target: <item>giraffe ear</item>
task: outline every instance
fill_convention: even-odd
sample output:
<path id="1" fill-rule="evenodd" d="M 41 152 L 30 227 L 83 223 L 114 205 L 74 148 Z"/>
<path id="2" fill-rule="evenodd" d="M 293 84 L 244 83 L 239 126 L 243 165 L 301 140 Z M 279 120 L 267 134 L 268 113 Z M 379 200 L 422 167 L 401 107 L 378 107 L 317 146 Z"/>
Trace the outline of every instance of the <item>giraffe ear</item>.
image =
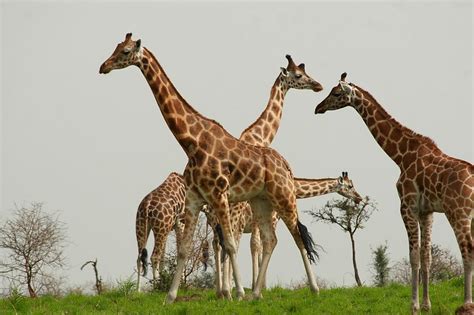
<path id="1" fill-rule="evenodd" d="M 306 64 L 302 63 L 298 66 L 301 70 L 305 71 L 305 65 Z"/>
<path id="2" fill-rule="evenodd" d="M 141 46 L 141 39 L 138 39 L 136 42 L 135 46 L 136 50 L 139 50 Z"/>
<path id="3" fill-rule="evenodd" d="M 343 184 L 343 177 L 339 176 L 341 177 L 338 177 L 338 182 L 339 184 Z"/>
<path id="4" fill-rule="evenodd" d="M 286 68 L 282 67 L 280 67 L 281 71 L 281 75 L 285 77 L 288 76 L 288 70 Z"/>

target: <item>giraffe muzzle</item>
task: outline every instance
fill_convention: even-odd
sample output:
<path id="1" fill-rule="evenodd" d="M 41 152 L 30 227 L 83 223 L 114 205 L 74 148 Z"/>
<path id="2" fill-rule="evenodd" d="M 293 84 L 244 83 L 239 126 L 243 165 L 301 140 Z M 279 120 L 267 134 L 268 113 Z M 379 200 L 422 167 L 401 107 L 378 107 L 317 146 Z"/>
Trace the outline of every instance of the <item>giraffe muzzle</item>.
<path id="1" fill-rule="evenodd" d="M 106 74 L 110 72 L 111 70 L 112 69 L 108 69 L 106 64 L 105 62 L 100 66 L 99 73 L 102 74 Z"/>
<path id="2" fill-rule="evenodd" d="M 317 82 L 316 81 L 312 90 L 315 92 L 319 92 L 323 90 L 323 86 L 319 83 Z"/>
<path id="3" fill-rule="evenodd" d="M 326 112 L 326 109 L 321 105 L 323 104 L 319 104 L 315 109 L 315 112 L 313 113 L 318 114 L 322 114 Z"/>

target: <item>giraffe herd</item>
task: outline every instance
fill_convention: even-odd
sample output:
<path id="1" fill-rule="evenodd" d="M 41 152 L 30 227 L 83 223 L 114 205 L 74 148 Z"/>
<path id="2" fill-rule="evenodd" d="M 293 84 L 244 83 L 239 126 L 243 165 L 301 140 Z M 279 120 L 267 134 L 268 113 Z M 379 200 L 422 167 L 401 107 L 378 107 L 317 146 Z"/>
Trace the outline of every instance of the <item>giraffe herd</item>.
<path id="1" fill-rule="evenodd" d="M 346 173 L 336 178 L 310 179 L 295 178 L 287 161 L 276 151 L 269 147 L 277 132 L 282 114 L 284 98 L 289 89 L 307 89 L 317 92 L 322 90 L 321 84 L 307 75 L 304 63 L 297 66 L 288 54 L 288 67 L 282 68 L 272 88 L 268 104 L 258 119 L 245 130 L 238 139 L 229 134 L 220 124 L 200 114 L 181 96 L 153 54 L 129 33 L 100 68 L 100 74 L 134 65 L 140 69 L 151 89 L 165 121 L 189 159 L 183 174 L 171 173 L 161 185 L 145 197 L 138 208 L 136 220 L 136 232 L 138 247 L 138 289 L 141 269 L 146 272 L 147 251 L 145 247 L 150 230 L 155 234 L 155 245 L 151 258 L 153 279 L 163 254 L 167 236 L 174 227 L 176 233 L 178 253 L 176 271 L 165 302 L 170 304 L 175 300 L 199 213 L 204 210 L 215 235 L 213 243 L 216 256 L 216 289 L 219 296 L 231 299 L 231 271 L 235 283 L 237 299 L 243 299 L 244 293 L 236 257 L 241 234 L 251 232 L 252 268 L 252 298 L 261 298 L 269 262 L 277 241 L 275 230 L 276 222 L 281 219 L 289 230 L 300 252 L 310 288 L 315 293 L 320 292 L 310 265 L 317 258 L 314 242 L 306 227 L 300 222 L 295 200 L 336 192 L 357 202 L 363 201 Z M 464 301 L 466 305 L 472 303 L 473 234 L 474 227 L 471 223 L 474 213 L 474 180 L 472 164 L 446 155 L 428 138 L 415 133 L 392 118 L 370 94 L 352 83 L 346 83 L 344 72 L 339 83 L 316 108 L 315 115 L 350 105 L 359 113 L 376 140 L 389 157 L 400 167 L 401 174 L 397 186 L 401 202 L 401 214 L 408 234 L 412 275 L 412 312 L 419 311 L 418 291 L 420 260 L 423 289 L 422 309 L 431 308 L 428 287 L 429 278 L 432 212 L 444 212 L 455 233 L 463 258 L 465 282 Z M 222 249 L 228 258 L 221 266 L 218 256 Z M 222 240 L 218 242 L 216 229 L 221 230 Z"/>

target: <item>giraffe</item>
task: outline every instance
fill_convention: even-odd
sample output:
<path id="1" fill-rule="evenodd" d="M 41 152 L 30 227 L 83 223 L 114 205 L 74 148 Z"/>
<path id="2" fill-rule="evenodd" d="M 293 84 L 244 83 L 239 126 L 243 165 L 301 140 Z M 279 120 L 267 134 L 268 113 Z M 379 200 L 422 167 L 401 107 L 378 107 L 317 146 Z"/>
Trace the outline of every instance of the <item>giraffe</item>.
<path id="1" fill-rule="evenodd" d="M 400 176 L 396 185 L 401 203 L 400 211 L 408 236 L 410 260 L 412 271 L 412 292 L 411 301 L 413 314 L 420 310 L 418 294 L 419 272 L 421 259 L 421 275 L 423 286 L 423 292 L 422 309 L 429 310 L 431 306 L 429 295 L 429 273 L 431 262 L 431 241 L 433 212 L 444 213 L 453 229 L 462 255 L 464 270 L 464 304 L 472 303 L 473 232 L 474 228 L 472 221 L 474 213 L 474 186 L 473 165 L 468 162 L 449 156 L 441 151 L 431 139 L 416 133 L 402 125 L 389 115 L 373 96 L 358 86 L 345 81 L 346 73 L 343 73 L 338 85 L 333 88 L 330 93 L 315 109 L 315 114 L 321 114 L 329 110 L 334 110 L 348 106 L 353 107 L 360 115 L 375 139 L 388 156 L 397 164 L 400 170 Z"/>
<path id="2" fill-rule="evenodd" d="M 182 219 L 184 219 L 184 210 L 185 188 L 184 179 L 182 175 L 175 172 L 171 172 L 162 184 L 145 196 L 139 205 L 136 216 L 136 236 L 138 248 L 137 269 L 137 291 L 140 291 L 140 276 L 143 269 L 143 277 L 147 272 L 147 254 L 146 245 L 150 232 L 153 231 L 154 237 L 154 247 L 151 258 L 153 282 L 157 280 L 157 270 L 160 266 L 160 261 L 164 255 L 167 237 L 174 227 L 177 241 L 181 237 L 184 226 Z M 179 241 L 176 245 L 179 246 Z"/>
<path id="3" fill-rule="evenodd" d="M 315 260 L 317 253 L 314 248 L 314 243 L 305 226 L 299 221 L 298 216 L 292 171 L 287 161 L 275 149 L 250 145 L 233 137 L 217 122 L 205 117 L 194 109 L 178 92 L 152 53 L 141 45 L 141 40 L 132 41 L 132 34 L 128 33 L 123 42 L 119 43 L 110 57 L 101 66 L 98 72 L 106 74 L 113 70 L 125 68 L 133 65 L 139 68 L 149 84 L 164 119 L 174 136 L 188 157 L 188 162 L 183 174 L 186 186 L 185 205 L 185 224 L 181 245 L 178 250 L 178 258 L 176 270 L 165 303 L 172 303 L 176 298 L 185 261 L 189 253 L 189 247 L 201 207 L 206 204 L 210 206 L 217 216 L 222 229 L 225 248 L 232 264 L 233 274 L 237 289 L 237 298 L 242 299 L 244 294 L 236 257 L 236 246 L 230 225 L 229 210 L 229 203 L 249 200 L 260 227 L 263 244 L 263 255 L 261 267 L 253 293 L 253 298 L 261 298 L 261 288 L 272 252 L 277 242 L 275 234 L 271 229 L 271 210 L 276 210 L 288 228 L 300 252 L 311 289 L 316 294 L 319 290 L 310 264 Z"/>
<path id="4" fill-rule="evenodd" d="M 153 230 L 155 237 L 155 249 L 152 255 L 152 262 L 153 280 L 156 280 L 156 269 L 163 254 L 166 240 L 174 225 L 177 217 L 184 215 L 184 196 L 174 192 L 184 190 L 184 180 L 181 175 L 173 172 L 173 183 L 165 184 L 168 180 L 161 184 L 176 190 L 167 196 L 161 186 L 149 193 L 143 200 L 159 199 L 164 205 L 173 204 L 173 211 L 160 205 L 147 203 L 139 206 L 136 223 L 136 234 L 138 245 L 137 272 L 137 290 L 140 291 L 140 275 L 142 269 L 146 276 L 146 262 L 147 256 L 145 247 L 150 230 Z M 308 89 L 318 92 L 322 90 L 322 86 L 307 74 L 303 63 L 297 66 L 289 54 L 285 56 L 289 63 L 286 68 L 280 67 L 281 71 L 278 75 L 271 89 L 270 97 L 265 109 L 256 121 L 245 130 L 240 137 L 245 141 L 255 145 L 260 143 L 264 146 L 268 146 L 272 141 L 279 126 L 282 114 L 284 98 L 289 89 Z M 243 225 L 242 219 L 247 217 L 250 207 L 246 201 L 241 204 L 232 204 L 230 214 L 233 228 L 238 229 L 238 225 Z M 204 211 L 215 236 L 213 243 L 215 253 L 219 258 L 221 249 L 218 245 L 217 233 L 216 229 L 218 222 L 212 211 Z M 226 296 L 230 295 L 229 288 L 222 288 L 220 265 L 217 264 L 216 276 L 217 282 L 217 296 Z M 153 220 L 139 219 L 142 217 L 147 218 L 150 213 L 154 213 Z M 240 239 L 241 232 L 236 232 Z M 162 238 L 157 240 L 156 235 Z M 257 278 L 254 274 L 254 283 Z M 176 241 L 179 243 L 179 236 Z M 181 187 L 177 187 L 180 183 Z"/>
<path id="5" fill-rule="evenodd" d="M 309 198 L 323 195 L 331 193 L 337 193 L 358 203 L 363 199 L 356 190 L 352 181 L 348 176 L 348 172 L 342 172 L 342 176 L 335 178 L 322 178 L 318 179 L 294 178 L 296 199 L 302 199 Z M 251 233 L 252 278 L 252 289 L 255 285 L 258 271 L 258 266 L 261 259 L 261 253 L 260 234 L 257 222 L 253 218 L 250 206 L 246 203 L 241 203 L 243 208 L 232 217 L 234 236 L 239 244 L 242 233 Z M 213 244 L 217 244 L 214 247 L 216 266 L 218 270 L 216 278 L 220 276 L 220 266 L 217 266 L 221 254 L 220 249 L 217 245 L 219 242 L 215 234 Z M 275 231 L 279 218 L 276 212 L 272 212 L 272 227 Z M 208 222 L 212 227 L 218 224 L 217 219 L 214 215 L 208 215 Z M 230 273 L 226 276 L 230 277 Z"/>

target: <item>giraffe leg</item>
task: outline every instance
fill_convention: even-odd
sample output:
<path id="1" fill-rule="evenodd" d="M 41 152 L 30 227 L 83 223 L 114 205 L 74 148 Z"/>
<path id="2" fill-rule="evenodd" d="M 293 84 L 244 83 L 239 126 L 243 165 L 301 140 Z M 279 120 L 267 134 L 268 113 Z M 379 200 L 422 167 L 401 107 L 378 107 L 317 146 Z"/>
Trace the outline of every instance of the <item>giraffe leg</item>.
<path id="1" fill-rule="evenodd" d="M 421 307 L 422 310 L 427 311 L 431 309 L 431 302 L 429 296 L 429 281 L 431 262 L 431 237 L 432 233 L 433 213 L 428 213 L 421 216 L 419 221 L 420 225 L 421 245 L 420 255 L 421 261 L 421 275 L 423 287 L 423 297 Z"/>
<path id="2" fill-rule="evenodd" d="M 241 284 L 239 270 L 236 257 L 237 249 L 235 240 L 233 236 L 231 224 L 229 216 L 229 206 L 226 194 L 222 193 L 219 193 L 219 199 L 216 198 L 215 202 L 212 206 L 217 216 L 223 232 L 225 249 L 229 257 L 232 266 L 234 279 L 237 291 L 237 297 L 239 300 L 242 299 L 245 293 Z M 227 295 L 226 291 L 229 287 L 229 280 L 227 275 L 225 271 L 223 273 L 223 293 Z"/>
<path id="3" fill-rule="evenodd" d="M 176 299 L 177 293 L 184 270 L 186 261 L 190 251 L 190 247 L 193 236 L 198 218 L 202 205 L 204 202 L 196 191 L 188 188 L 186 193 L 185 206 L 185 222 L 181 245 L 179 246 L 176 270 L 169 290 L 165 302 L 166 304 L 172 303 Z"/>
<path id="4" fill-rule="evenodd" d="M 212 244 L 213 244 L 214 253 L 215 267 L 215 277 L 216 295 L 219 299 L 224 297 L 222 291 L 222 269 L 221 254 L 222 256 L 221 249 L 222 251 L 217 234 L 217 233 L 214 229 L 214 235 Z"/>
<path id="5" fill-rule="evenodd" d="M 259 268 L 259 266 L 261 262 L 260 256 L 262 249 L 261 250 L 260 231 L 256 221 L 254 217 L 253 219 L 252 226 L 251 241 L 250 246 L 251 250 L 252 262 L 252 290 L 255 289 Z"/>
<path id="6" fill-rule="evenodd" d="M 418 313 L 420 308 L 419 303 L 418 291 L 419 285 L 419 275 L 420 259 L 419 236 L 419 224 L 412 211 L 408 205 L 409 204 L 402 199 L 401 210 L 401 215 L 407 232 L 409 245 L 409 255 L 412 274 L 412 290 L 411 305 L 412 313 L 414 314 Z"/>
<path id="7" fill-rule="evenodd" d="M 229 254 L 228 256 L 227 254 L 225 259 L 222 263 L 223 267 L 223 276 L 222 274 L 223 280 L 222 289 L 222 293 L 225 299 L 232 300 L 231 289 L 229 277 L 230 267 L 230 263 Z"/>
<path id="8" fill-rule="evenodd" d="M 464 208 L 458 208 L 446 213 L 448 220 L 453 228 L 461 253 L 463 262 L 464 272 L 464 304 L 472 303 L 472 273 L 474 258 L 472 230 L 473 232 L 472 219 L 470 216 L 472 209 Z"/>
<path id="9" fill-rule="evenodd" d="M 155 243 L 151 258 L 151 265 L 152 269 L 153 283 L 157 283 L 155 282 L 158 281 L 159 276 L 158 278 L 157 272 L 160 268 L 160 262 L 162 258 L 164 255 L 164 251 L 166 244 L 166 237 L 162 237 L 159 233 L 155 233 Z"/>
<path id="10" fill-rule="evenodd" d="M 237 229 L 233 232 L 235 239 L 237 251 L 238 252 L 239 247 L 240 245 L 240 241 L 242 234 L 243 229 L 241 230 L 237 230 Z M 232 266 L 229 266 L 228 277 L 230 286 L 232 287 L 232 278 L 233 270 Z M 237 252 L 236 254 L 237 256 Z"/>
<path id="11" fill-rule="evenodd" d="M 260 230 L 260 234 L 262 242 L 263 252 L 262 262 L 259 269 L 258 275 L 255 286 L 253 289 L 253 298 L 258 299 L 262 298 L 261 290 L 262 290 L 265 281 L 268 265 L 273 251 L 277 243 L 277 240 L 275 232 L 272 227 L 271 222 L 271 215 L 272 213 L 270 204 L 267 202 L 259 200 L 252 200 L 251 202 L 254 213 L 254 217 L 258 225 Z"/>
<path id="12" fill-rule="evenodd" d="M 141 288 L 141 277 L 143 271 L 143 276 L 146 276 L 148 253 L 147 255 L 146 245 L 147 241 L 151 228 L 147 223 L 147 219 L 145 209 L 139 208 L 136 219 L 136 236 L 138 248 L 137 267 L 137 291 L 140 292 Z"/>

